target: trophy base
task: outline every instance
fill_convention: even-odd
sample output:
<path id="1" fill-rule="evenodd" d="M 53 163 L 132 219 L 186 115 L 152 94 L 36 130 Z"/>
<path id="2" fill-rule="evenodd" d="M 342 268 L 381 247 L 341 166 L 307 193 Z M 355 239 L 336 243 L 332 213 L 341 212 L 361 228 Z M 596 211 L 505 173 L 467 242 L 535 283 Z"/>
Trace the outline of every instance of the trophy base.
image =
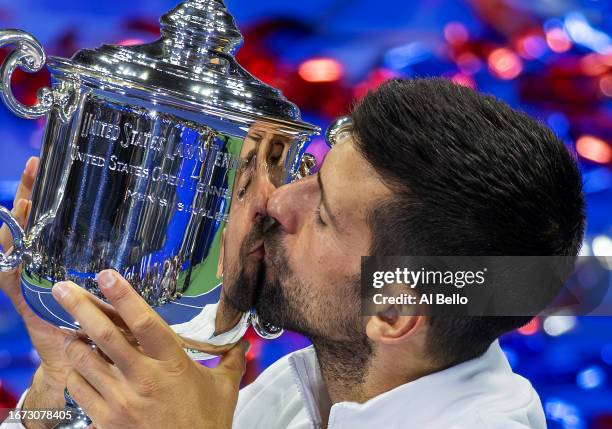
<path id="1" fill-rule="evenodd" d="M 25 269 L 21 277 L 21 289 L 25 300 L 33 311 L 44 320 L 60 328 L 72 330 L 78 330 L 79 326 L 67 312 L 56 302 L 51 293 L 52 281 L 41 282 L 33 276 L 28 275 Z M 220 299 L 221 285 L 219 284 L 205 293 L 194 296 L 184 296 L 177 300 L 158 307 L 152 308 L 170 325 L 185 323 L 190 321 L 203 311 L 206 306 L 217 303 Z"/>

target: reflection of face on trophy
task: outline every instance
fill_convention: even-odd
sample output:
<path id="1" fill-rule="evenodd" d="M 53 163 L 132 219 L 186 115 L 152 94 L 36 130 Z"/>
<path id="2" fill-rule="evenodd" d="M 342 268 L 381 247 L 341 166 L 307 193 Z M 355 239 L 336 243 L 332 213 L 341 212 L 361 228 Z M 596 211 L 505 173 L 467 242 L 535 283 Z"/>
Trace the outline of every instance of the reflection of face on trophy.
<path id="1" fill-rule="evenodd" d="M 291 150 L 291 139 L 277 132 L 273 128 L 261 123 L 255 123 L 245 138 L 240 157 L 242 164 L 236 175 L 228 225 L 224 229 L 217 275 L 222 275 L 224 286 L 222 296 L 228 300 L 229 307 L 243 311 L 247 311 L 253 306 L 255 285 L 263 260 L 263 224 L 267 200 L 273 190 L 283 184 L 286 159 Z"/>
<path id="2" fill-rule="evenodd" d="M 295 173 L 289 178 L 287 165 L 294 162 L 294 140 L 290 135 L 279 133 L 277 129 L 263 122 L 256 122 L 251 126 L 242 146 L 239 165 L 235 175 L 228 222 L 222 232 L 221 244 L 217 268 L 217 277 L 223 281 L 220 301 L 214 318 L 210 309 L 204 309 L 200 317 L 196 318 L 191 322 L 173 327 L 191 349 L 202 348 L 202 342 L 208 345 L 203 348 L 210 349 L 209 344 L 221 345 L 237 341 L 248 325 L 245 316 L 251 309 L 254 303 L 257 282 L 260 278 L 264 256 L 263 241 L 263 231 L 267 200 L 274 190 L 288 181 L 309 171 L 314 165 L 309 155 L 303 155 Z M 268 330 L 259 325 L 255 325 L 257 332 L 266 338 L 273 338 L 283 332 L 270 326 Z M 208 338 L 213 318 L 215 322 L 214 329 L 215 339 Z M 209 324 L 209 328 L 203 329 L 203 324 Z M 221 335 L 233 331 L 228 335 Z"/>

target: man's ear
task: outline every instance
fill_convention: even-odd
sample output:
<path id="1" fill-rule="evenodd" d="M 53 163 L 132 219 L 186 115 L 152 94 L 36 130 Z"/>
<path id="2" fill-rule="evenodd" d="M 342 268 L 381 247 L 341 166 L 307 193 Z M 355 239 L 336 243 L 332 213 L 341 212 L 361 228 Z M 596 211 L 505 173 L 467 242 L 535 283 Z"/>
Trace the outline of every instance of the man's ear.
<path id="1" fill-rule="evenodd" d="M 366 334 L 373 342 L 391 345 L 398 344 L 410 339 L 416 335 L 424 326 L 426 321 L 424 316 L 420 315 L 401 315 L 399 310 L 395 305 L 391 305 L 385 310 L 380 312 L 375 315 L 370 317 L 366 325 Z"/>
<path id="2" fill-rule="evenodd" d="M 222 278 L 224 270 L 224 249 L 226 232 L 226 228 L 224 228 L 222 232 L 219 255 L 218 261 L 217 272 L 216 274 L 217 278 Z"/>

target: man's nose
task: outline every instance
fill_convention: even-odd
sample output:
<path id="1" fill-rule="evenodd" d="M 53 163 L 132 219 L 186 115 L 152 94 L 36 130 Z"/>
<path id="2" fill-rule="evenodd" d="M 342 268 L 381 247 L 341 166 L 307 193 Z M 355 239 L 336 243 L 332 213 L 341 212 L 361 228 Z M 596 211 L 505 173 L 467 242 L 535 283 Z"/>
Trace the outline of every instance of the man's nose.
<path id="1" fill-rule="evenodd" d="M 250 205 L 251 219 L 255 222 L 260 222 L 267 217 L 267 207 L 268 201 L 272 194 L 276 189 L 276 187 L 266 175 L 260 176 L 260 177 L 255 186 L 255 191 Z"/>
<path id="2" fill-rule="evenodd" d="M 280 187 L 274 191 L 268 201 L 267 208 L 268 215 L 277 221 L 284 232 L 288 234 L 292 234 L 296 233 L 299 227 L 300 220 L 312 209 L 316 199 L 316 181 L 312 176 L 287 185 Z"/>

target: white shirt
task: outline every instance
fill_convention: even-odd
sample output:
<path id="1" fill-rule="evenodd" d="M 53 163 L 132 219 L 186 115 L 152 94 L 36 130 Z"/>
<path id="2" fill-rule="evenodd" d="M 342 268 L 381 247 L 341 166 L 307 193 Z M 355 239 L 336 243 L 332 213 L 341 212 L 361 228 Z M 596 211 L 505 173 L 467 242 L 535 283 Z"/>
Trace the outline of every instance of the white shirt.
<path id="1" fill-rule="evenodd" d="M 540 400 L 529 381 L 514 373 L 496 340 L 484 355 L 439 372 L 428 375 L 398 387 L 361 404 L 349 402 L 336 403 L 331 408 L 328 429 L 386 428 L 451 429 L 546 429 L 546 423 Z M 314 348 L 308 347 L 282 358 L 267 369 L 250 385 L 241 390 L 233 424 L 234 429 L 314 429 L 323 428 L 318 405 L 326 402 L 325 390 Z M 24 429 L 21 425 L 5 425 L 1 429 Z"/>
<path id="2" fill-rule="evenodd" d="M 517 429 L 521 428 L 546 429 L 544 413 L 538 396 L 528 380 L 512 372 L 508 362 L 496 340 L 484 355 L 439 372 L 428 375 L 393 389 L 362 404 L 347 402 L 334 404 L 331 408 L 328 429 L 393 428 L 462 429 Z M 309 347 L 282 358 L 261 374 L 253 383 L 241 390 L 233 424 L 235 429 L 301 429 L 322 427 L 318 404 L 325 401 L 324 387 L 314 349 Z"/>

